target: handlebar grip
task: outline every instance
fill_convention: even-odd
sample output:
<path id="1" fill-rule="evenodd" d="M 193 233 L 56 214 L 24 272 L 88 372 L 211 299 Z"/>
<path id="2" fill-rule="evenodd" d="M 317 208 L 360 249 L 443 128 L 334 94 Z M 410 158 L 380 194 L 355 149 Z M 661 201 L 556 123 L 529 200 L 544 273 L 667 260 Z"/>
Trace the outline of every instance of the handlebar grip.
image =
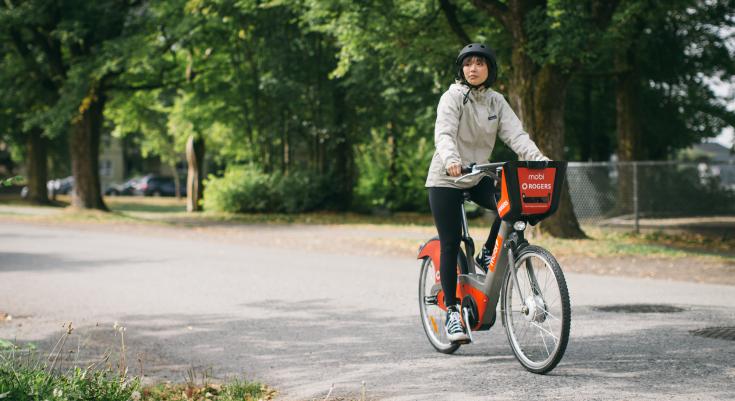
<path id="1" fill-rule="evenodd" d="M 476 163 L 472 163 L 469 165 L 463 165 L 461 168 L 461 174 L 463 175 L 468 174 L 472 172 L 472 169 L 475 164 Z M 445 169 L 445 175 L 449 176 L 450 174 Z"/>

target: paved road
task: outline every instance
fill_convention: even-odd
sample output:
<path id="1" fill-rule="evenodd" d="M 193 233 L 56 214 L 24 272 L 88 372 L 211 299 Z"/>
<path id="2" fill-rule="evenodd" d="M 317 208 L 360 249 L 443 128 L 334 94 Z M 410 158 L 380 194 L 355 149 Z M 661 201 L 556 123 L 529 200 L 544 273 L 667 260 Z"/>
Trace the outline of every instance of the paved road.
<path id="1" fill-rule="evenodd" d="M 334 383 L 333 397 L 359 397 L 363 381 L 370 399 L 413 400 L 550 399 L 735 399 L 735 342 L 692 336 L 689 331 L 710 326 L 735 326 L 735 287 L 574 274 L 567 274 L 573 305 L 572 337 L 564 360 L 550 376 L 527 374 L 514 359 L 501 326 L 477 336 L 477 342 L 449 356 L 434 352 L 428 343 L 418 322 L 416 292 L 417 262 L 406 257 L 372 256 L 351 257 L 349 248 L 326 251 L 255 246 L 186 230 L 135 228 L 122 230 L 109 226 L 91 226 L 83 229 L 0 222 L 0 311 L 16 315 L 12 321 L 0 323 L 0 338 L 34 341 L 44 347 L 58 339 L 63 321 L 73 321 L 83 358 L 93 358 L 106 348 L 115 348 L 121 339 L 113 334 L 113 321 L 124 325 L 129 362 L 143 355 L 145 376 L 181 381 L 190 365 L 201 371 L 210 367 L 215 378 L 240 375 L 268 383 L 279 390 L 279 400 L 323 399 Z M 629 314 L 598 311 L 595 307 L 623 303 L 653 303 L 680 306 L 684 312 L 667 314 Z M 339 235 L 339 229 L 319 228 L 318 234 Z"/>

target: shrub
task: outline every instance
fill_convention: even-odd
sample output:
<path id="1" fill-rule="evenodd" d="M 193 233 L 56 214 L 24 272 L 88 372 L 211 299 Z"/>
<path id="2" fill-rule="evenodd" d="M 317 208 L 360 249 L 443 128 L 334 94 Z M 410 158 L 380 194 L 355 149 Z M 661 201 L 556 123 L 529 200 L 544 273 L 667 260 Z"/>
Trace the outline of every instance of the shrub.
<path id="1" fill-rule="evenodd" d="M 287 213 L 297 213 L 315 210 L 324 206 L 327 200 L 333 192 L 328 184 L 327 179 L 312 172 L 298 171 L 287 174 L 278 173 L 267 174 L 250 165 L 227 167 L 224 177 L 217 177 L 210 175 L 205 184 L 204 208 L 207 210 L 236 213 L 280 212 Z"/>
<path id="2" fill-rule="evenodd" d="M 396 150 L 392 149 L 393 145 L 384 138 L 385 133 L 373 129 L 370 142 L 360 145 L 356 157 L 356 162 L 359 172 L 359 177 L 355 191 L 358 205 L 364 209 L 385 209 L 393 211 L 417 211 L 424 212 L 429 210 L 426 188 L 424 186 L 428 169 L 433 153 L 433 144 L 425 137 L 416 138 L 420 134 L 413 129 L 404 133 L 404 137 Z"/>
<path id="3" fill-rule="evenodd" d="M 205 210 L 228 212 L 265 212 L 268 208 L 271 195 L 270 189 L 272 184 L 270 177 L 254 168 L 247 166 L 239 166 L 232 168 L 228 168 L 223 177 L 216 177 L 211 174 L 204 184 L 204 206 Z"/>

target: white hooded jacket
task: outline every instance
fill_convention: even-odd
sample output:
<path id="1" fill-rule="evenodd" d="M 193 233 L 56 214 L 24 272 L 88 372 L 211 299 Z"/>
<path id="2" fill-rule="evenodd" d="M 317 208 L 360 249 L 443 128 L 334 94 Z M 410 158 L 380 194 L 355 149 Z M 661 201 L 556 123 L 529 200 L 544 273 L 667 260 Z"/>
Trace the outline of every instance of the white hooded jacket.
<path id="1" fill-rule="evenodd" d="M 429 169 L 425 187 L 434 187 L 470 188 L 476 185 L 483 176 L 477 176 L 454 183 L 455 178 L 446 175 L 446 168 L 450 163 L 461 162 L 464 166 L 473 163 L 487 163 L 494 147 L 498 136 L 518 155 L 520 160 L 550 160 L 545 157 L 523 129 L 522 124 L 503 96 L 489 88 L 472 89 L 467 102 L 463 103 L 464 97 L 468 90 L 467 86 L 455 83 L 443 94 L 438 105 L 434 136 L 436 149 Z"/>

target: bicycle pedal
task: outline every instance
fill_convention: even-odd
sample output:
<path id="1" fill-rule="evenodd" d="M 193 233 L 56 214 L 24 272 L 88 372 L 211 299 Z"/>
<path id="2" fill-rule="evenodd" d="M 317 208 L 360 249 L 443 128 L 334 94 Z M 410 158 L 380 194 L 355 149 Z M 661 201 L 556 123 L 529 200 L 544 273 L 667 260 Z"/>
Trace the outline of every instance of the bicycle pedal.
<path id="1" fill-rule="evenodd" d="M 452 344 L 455 344 L 464 345 L 472 343 L 472 340 L 470 339 L 463 339 L 465 340 L 461 340 L 453 341 Z"/>

